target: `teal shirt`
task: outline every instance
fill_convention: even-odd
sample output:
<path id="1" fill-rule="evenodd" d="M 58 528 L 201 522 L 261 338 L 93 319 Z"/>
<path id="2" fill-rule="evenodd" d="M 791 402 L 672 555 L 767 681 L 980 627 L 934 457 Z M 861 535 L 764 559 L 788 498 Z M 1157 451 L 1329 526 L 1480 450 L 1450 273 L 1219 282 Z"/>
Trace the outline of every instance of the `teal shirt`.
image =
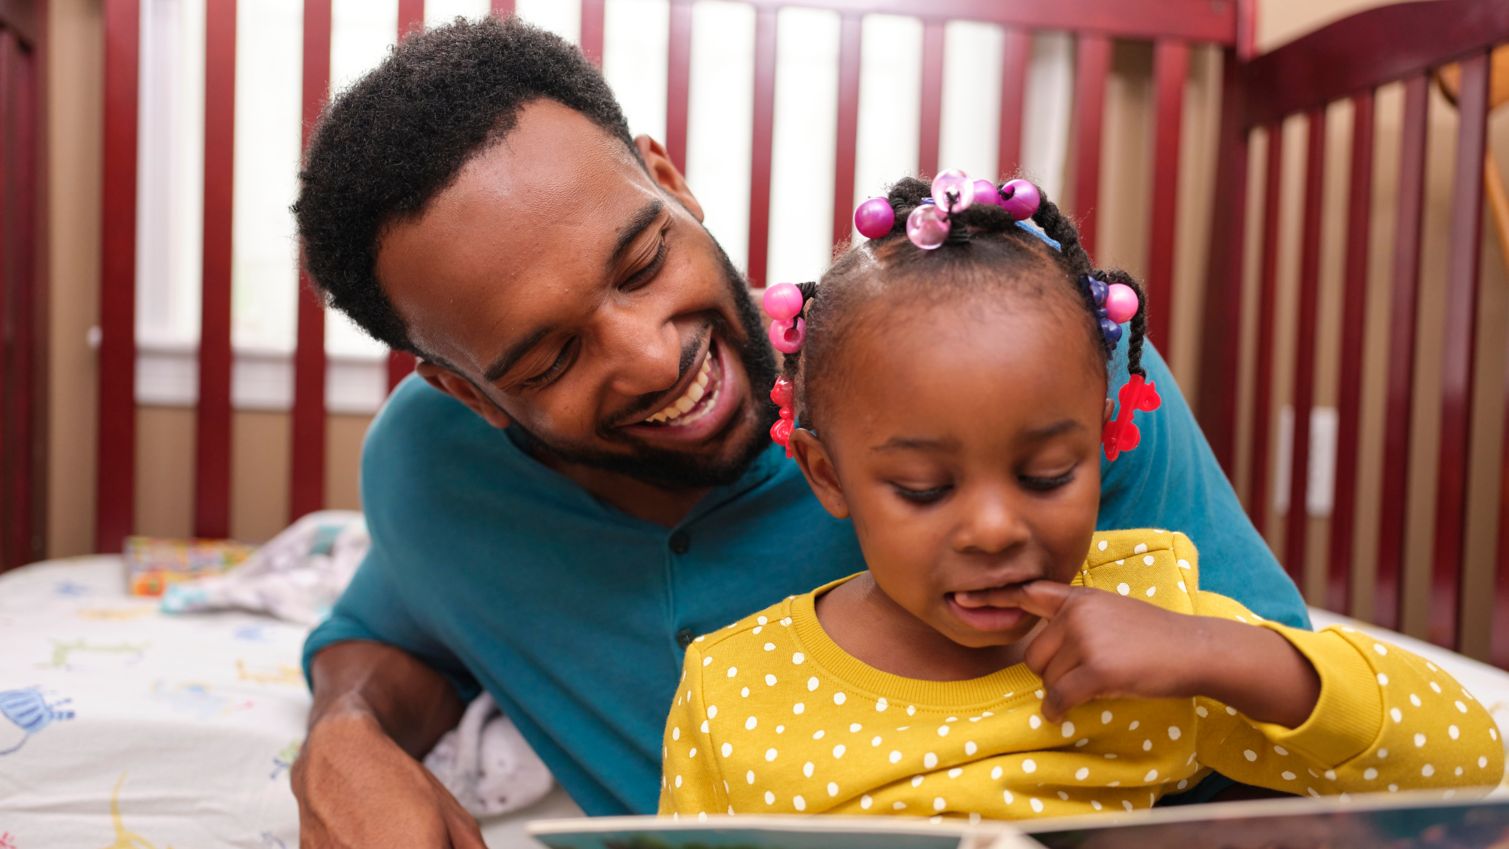
<path id="1" fill-rule="evenodd" d="M 854 572 L 864 566 L 851 527 L 828 516 L 810 493 L 795 463 L 773 444 L 733 484 L 711 491 L 679 524 L 669 528 L 627 516 L 526 455 L 507 433 L 492 428 L 462 405 L 413 377 L 399 386 L 368 432 L 362 463 L 362 495 L 373 547 L 328 620 L 313 631 L 305 647 L 305 663 L 324 646 L 347 640 L 379 641 L 401 647 L 444 673 L 467 699 L 484 687 L 500 704 L 571 796 L 591 815 L 655 812 L 659 787 L 661 735 L 688 640 L 789 596 Z M 1175 528 L 1191 537 L 1201 551 L 1202 587 L 1234 597 L 1266 618 L 1308 626 L 1301 598 L 1246 517 L 1162 360 L 1149 349 L 1144 366 L 1164 399 L 1156 414 L 1139 416 L 1141 447 L 1104 466 L 1100 529 L 1147 527 Z M 1113 366 L 1113 389 L 1125 381 L 1124 365 Z"/>

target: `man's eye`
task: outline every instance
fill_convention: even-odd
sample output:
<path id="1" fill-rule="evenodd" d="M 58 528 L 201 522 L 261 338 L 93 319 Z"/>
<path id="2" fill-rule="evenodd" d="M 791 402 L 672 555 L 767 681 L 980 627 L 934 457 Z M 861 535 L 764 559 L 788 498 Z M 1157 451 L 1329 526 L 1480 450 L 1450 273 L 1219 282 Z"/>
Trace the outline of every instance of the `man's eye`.
<path id="1" fill-rule="evenodd" d="M 933 504 L 943 499 L 952 489 L 950 485 L 920 489 L 912 488 L 892 483 L 892 487 L 898 496 L 904 500 L 916 504 Z"/>
<path id="2" fill-rule="evenodd" d="M 572 340 L 563 346 L 557 357 L 546 370 L 522 382 L 522 387 L 528 389 L 535 389 L 545 386 L 560 376 L 570 365 L 577 347 L 576 341 Z"/>
<path id="3" fill-rule="evenodd" d="M 663 266 L 668 252 L 668 242 L 662 230 L 657 251 L 649 262 L 631 274 L 620 287 L 624 291 L 633 291 L 649 283 L 658 273 Z"/>
<path id="4" fill-rule="evenodd" d="M 1047 492 L 1061 488 L 1074 480 L 1074 469 L 1072 468 L 1062 474 L 1048 477 L 1036 476 L 1022 476 L 1020 480 L 1025 489 L 1038 492 Z"/>

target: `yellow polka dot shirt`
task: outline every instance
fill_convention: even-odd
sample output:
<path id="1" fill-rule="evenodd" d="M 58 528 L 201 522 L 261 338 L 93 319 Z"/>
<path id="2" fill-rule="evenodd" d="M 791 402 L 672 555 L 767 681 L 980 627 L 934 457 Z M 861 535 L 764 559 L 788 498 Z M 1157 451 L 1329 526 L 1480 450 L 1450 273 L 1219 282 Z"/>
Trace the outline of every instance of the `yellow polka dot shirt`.
<path id="1" fill-rule="evenodd" d="M 1055 724 L 1042 718 L 1042 681 L 1022 663 L 972 680 L 938 682 L 905 678 L 880 671 L 847 654 L 825 634 L 815 614 L 814 599 L 839 582 L 796 596 L 693 642 L 686 653 L 684 673 L 664 734 L 661 814 L 822 813 L 1013 818 L 1147 808 L 1164 795 L 1190 788 L 1214 770 L 1236 780 L 1284 792 L 1315 795 L 1433 787 L 1494 785 L 1502 777 L 1504 753 L 1491 715 L 1444 671 L 1415 655 L 1347 628 L 1310 632 L 1267 622 L 1227 597 L 1199 590 L 1196 550 L 1183 534 L 1149 530 L 1099 533 L 1074 584 L 1120 593 L 1178 612 L 1245 621 L 1280 633 L 1312 662 L 1322 685 L 1312 717 L 1295 729 L 1255 722 L 1213 699 L 1107 700 L 1086 703 Z"/>

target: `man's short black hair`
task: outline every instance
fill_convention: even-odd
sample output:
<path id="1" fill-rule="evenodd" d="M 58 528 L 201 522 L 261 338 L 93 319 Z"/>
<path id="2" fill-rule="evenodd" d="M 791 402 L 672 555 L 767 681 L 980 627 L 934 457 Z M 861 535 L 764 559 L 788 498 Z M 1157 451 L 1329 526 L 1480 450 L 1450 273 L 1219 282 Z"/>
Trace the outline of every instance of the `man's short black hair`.
<path id="1" fill-rule="evenodd" d="M 463 20 L 405 38 L 380 65 L 334 99 L 324 111 L 307 151 L 298 199 L 293 206 L 308 272 L 330 304 L 348 314 L 360 327 L 390 347 L 419 354 L 403 322 L 381 288 L 375 274 L 377 243 L 384 226 L 418 213 L 455 179 L 465 162 L 512 131 L 522 106 L 544 98 L 574 109 L 619 139 L 638 156 L 623 113 L 601 73 L 573 46 L 556 35 L 513 19 L 488 18 L 473 22 Z"/>

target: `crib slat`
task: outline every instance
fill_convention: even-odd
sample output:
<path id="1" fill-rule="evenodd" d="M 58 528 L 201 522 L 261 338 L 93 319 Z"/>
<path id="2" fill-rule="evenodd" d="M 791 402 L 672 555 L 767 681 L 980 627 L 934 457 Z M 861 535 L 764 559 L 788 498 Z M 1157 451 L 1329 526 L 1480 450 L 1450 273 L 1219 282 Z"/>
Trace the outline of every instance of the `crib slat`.
<path id="1" fill-rule="evenodd" d="M 503 19 L 515 13 L 515 0 L 491 0 L 490 8 L 493 15 Z"/>
<path id="2" fill-rule="evenodd" d="M 1360 406 L 1370 223 L 1371 219 L 1374 116 L 1374 95 L 1370 90 L 1353 96 L 1353 127 L 1345 263 L 1345 287 L 1340 317 L 1341 327 L 1340 378 L 1338 386 L 1338 425 L 1334 509 L 1331 521 L 1326 605 L 1331 610 L 1344 613 L 1350 611 L 1350 589 L 1356 504 L 1357 445 L 1360 429 Z"/>
<path id="3" fill-rule="evenodd" d="M 301 262 L 299 277 L 300 287 L 297 312 L 289 508 L 291 521 L 323 507 L 325 487 L 326 388 L 325 315 L 322 304 Z M 332 18 L 331 0 L 305 0 L 303 26 L 303 58 L 302 83 L 303 147 L 307 148 L 313 128 L 328 94 L 329 85 Z"/>
<path id="4" fill-rule="evenodd" d="M 1410 450 L 1412 438 L 1413 384 L 1416 365 L 1416 319 L 1418 310 L 1430 81 L 1424 74 L 1405 80 L 1398 197 L 1392 257 L 1393 273 L 1387 351 L 1387 387 L 1378 546 L 1375 585 L 1374 621 L 1385 628 L 1397 628 L 1401 620 L 1401 592 L 1407 500 L 1410 489 Z"/>
<path id="5" fill-rule="evenodd" d="M 46 303 L 45 283 L 37 274 L 38 247 L 47 243 L 38 236 L 38 217 L 29 212 L 37 209 L 38 172 L 43 166 L 37 148 L 39 116 L 37 94 L 41 53 L 34 46 L 29 55 L 22 53 L 20 39 L 12 37 L 8 61 L 12 64 L 10 90 L 13 94 L 11 124 L 18 131 L 12 159 L 11 195 L 15 214 L 10 226 L 12 244 L 19 249 L 10 262 L 15 297 L 12 304 L 13 358 L 13 381 L 9 389 L 14 418 L 11 436 L 17 446 L 12 456 L 12 487 L 8 520 L 14 540 L 10 554 L 12 564 L 26 564 L 43 557 L 42 529 L 45 518 L 41 487 L 33 487 L 33 481 L 45 475 L 45 401 L 39 376 L 45 373 L 38 365 L 45 362 L 46 329 L 42 327 L 45 312 L 39 311 L 39 302 Z"/>
<path id="6" fill-rule="evenodd" d="M 1111 43 L 1104 35 L 1086 33 L 1079 36 L 1077 45 L 1072 146 L 1075 191 L 1072 214 L 1080 220 L 1079 230 L 1083 247 L 1094 259 L 1104 101 L 1111 54 Z"/>
<path id="7" fill-rule="evenodd" d="M 1254 385 L 1253 421 L 1250 431 L 1253 444 L 1251 455 L 1249 513 L 1259 533 L 1266 533 L 1271 497 L 1269 490 L 1272 471 L 1270 459 L 1272 440 L 1272 400 L 1274 363 L 1273 349 L 1277 288 L 1277 270 L 1283 160 L 1283 123 L 1275 122 L 1267 127 L 1267 148 L 1262 231 L 1260 246 L 1262 252 L 1259 276 L 1257 335 L 1254 355 L 1257 361 Z"/>
<path id="8" fill-rule="evenodd" d="M 13 291 L 19 296 L 26 288 L 17 273 L 12 272 L 14 260 L 9 259 L 7 248 L 12 244 L 21 244 L 10 233 L 20 222 L 14 220 L 3 200 L 11 197 L 13 184 L 20 176 L 5 153 L 5 147 L 0 143 L 0 399 L 17 396 L 17 386 L 6 378 L 14 368 L 17 384 L 22 376 L 18 362 L 7 366 L 12 327 L 8 319 L 10 299 Z M 20 126 L 20 118 L 12 101 L 7 95 L 16 85 L 13 76 L 19 68 L 14 58 L 19 49 L 18 38 L 11 30 L 0 28 L 0 127 Z M 9 470 L 20 471 L 25 454 L 23 436 L 10 430 L 10 413 L 5 404 L 0 403 L 0 484 L 10 483 Z M 20 528 L 0 527 L 0 572 L 24 562 L 14 541 Z M 18 524 L 10 515 L 21 504 L 11 505 L 16 496 L 7 491 L 0 491 L 0 514 L 11 520 L 7 524 Z M 19 331 L 26 323 L 17 321 L 15 330 Z M 22 349 L 18 344 L 15 348 L 18 360 Z"/>
<path id="9" fill-rule="evenodd" d="M 860 73 L 862 53 L 862 20 L 859 15 L 842 15 L 840 26 L 838 102 L 835 162 L 833 214 L 833 244 L 838 245 L 848 243 L 853 231 L 853 212 L 855 192 L 858 115 L 861 79 Z"/>
<path id="10" fill-rule="evenodd" d="M 1465 528 L 1471 440 L 1481 253 L 1481 221 L 1484 199 L 1481 166 L 1485 154 L 1490 55 L 1485 50 L 1461 61 L 1460 119 L 1452 204 L 1452 225 L 1447 277 L 1447 306 L 1443 357 L 1441 426 L 1436 521 L 1432 576 L 1430 638 L 1439 645 L 1455 648 L 1459 640 L 1458 628 L 1461 599 L 1461 575 L 1465 562 Z"/>
<path id="11" fill-rule="evenodd" d="M 1494 588 L 1494 622 L 1491 635 L 1491 649 L 1493 663 L 1501 668 L 1509 669 L 1509 408 L 1505 409 L 1503 425 L 1499 501 L 1498 534 Z M 1509 403 L 1509 365 L 1505 365 L 1503 394 Z"/>
<path id="12" fill-rule="evenodd" d="M 1189 46 L 1181 41 L 1165 39 L 1157 42 L 1154 55 L 1155 105 L 1154 162 L 1148 273 L 1147 277 L 1149 337 L 1166 353 L 1171 352 L 1174 261 L 1174 242 L 1177 226 L 1177 203 L 1180 168 L 1181 129 L 1184 88 L 1189 62 Z"/>
<path id="13" fill-rule="evenodd" d="M 596 65 L 601 67 L 603 59 L 605 32 L 605 0 L 581 0 L 580 46 L 583 54 Z"/>
<path id="14" fill-rule="evenodd" d="M 237 0 L 208 0 L 206 7 L 202 294 L 196 434 L 194 534 L 201 537 L 222 538 L 230 535 L 232 416 L 232 218 Z"/>
<path id="15" fill-rule="evenodd" d="M 670 0 L 668 12 L 667 103 L 666 136 L 665 144 L 669 158 L 679 171 L 684 174 L 686 169 L 690 83 L 691 38 L 693 25 L 691 0 Z"/>
<path id="16" fill-rule="evenodd" d="M 768 256 L 769 225 L 777 37 L 777 13 L 775 9 L 761 8 L 756 13 L 753 118 L 752 129 L 748 275 L 751 285 L 758 287 L 765 285 Z"/>
<path id="17" fill-rule="evenodd" d="M 139 0 L 107 0 L 105 5 L 104 102 L 104 140 L 100 323 L 96 549 L 103 552 L 120 552 L 124 537 L 130 533 L 134 524 L 135 442 L 135 293 L 138 118 Z"/>
<path id="18" fill-rule="evenodd" d="M 1031 50 L 1031 38 L 1029 32 L 1019 29 L 1007 29 L 1004 33 L 1002 55 L 1002 73 L 999 118 L 997 177 L 1011 176 L 1020 172 L 1022 135 L 1025 122 L 1024 114 L 1026 81 Z"/>
<path id="19" fill-rule="evenodd" d="M 1301 245 L 1292 409 L 1290 491 L 1285 533 L 1284 563 L 1286 568 L 1301 586 L 1305 570 L 1309 520 L 1306 501 L 1311 443 L 1311 419 L 1314 389 L 1315 334 L 1319 288 L 1320 235 L 1324 194 L 1326 115 L 1323 107 L 1306 113 L 1308 138 L 1305 180 L 1307 188 Z"/>
<path id="20" fill-rule="evenodd" d="M 401 40 L 410 33 L 422 29 L 424 24 L 424 0 L 398 0 L 397 7 L 397 38 Z"/>
<path id="21" fill-rule="evenodd" d="M 943 21 L 929 18 L 924 24 L 922 51 L 918 161 L 918 173 L 925 180 L 936 174 L 943 166 L 939 163 L 945 34 Z"/>

